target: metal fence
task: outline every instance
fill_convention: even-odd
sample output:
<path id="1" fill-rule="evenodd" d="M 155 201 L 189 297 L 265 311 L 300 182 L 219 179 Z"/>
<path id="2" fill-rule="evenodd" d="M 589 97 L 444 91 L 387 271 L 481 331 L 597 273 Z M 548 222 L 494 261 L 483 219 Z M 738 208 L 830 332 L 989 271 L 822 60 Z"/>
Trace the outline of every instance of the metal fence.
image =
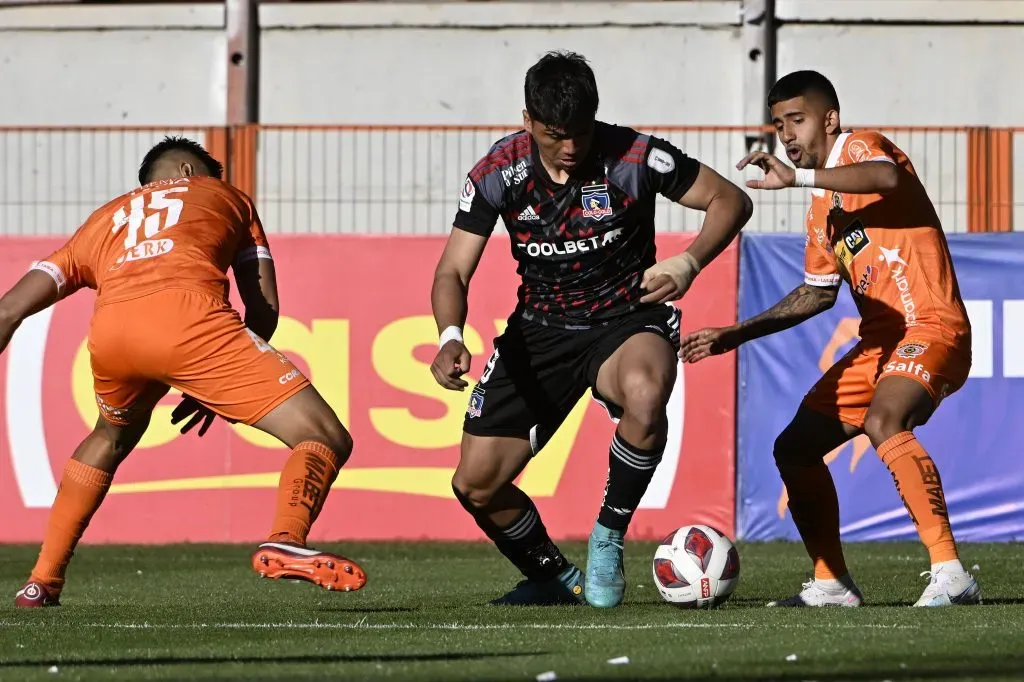
<path id="1" fill-rule="evenodd" d="M 146 151 L 166 135 L 185 135 L 204 144 L 207 137 L 201 128 L 142 128 L 123 129 L 95 128 L 41 129 L 0 129 L 0 235 L 64 235 L 72 233 L 94 210 L 137 185 L 138 168 Z"/>
<path id="2" fill-rule="evenodd" d="M 135 186 L 138 165 L 147 148 L 166 134 L 183 134 L 209 145 L 214 154 L 225 158 L 236 184 L 254 194 L 268 232 L 291 233 L 442 234 L 448 231 L 466 173 L 497 139 L 513 131 L 514 127 L 335 126 L 309 127 L 259 126 L 244 138 L 221 128 L 152 128 L 0 129 L 0 234 L 70 234 L 93 209 Z M 971 204 L 986 200 L 976 187 L 985 165 L 985 149 L 971 153 L 971 128 L 880 128 L 909 155 L 929 192 L 947 231 L 964 233 L 972 222 Z M 663 137 L 738 184 L 759 175 L 759 171 L 737 172 L 735 165 L 763 130 L 737 127 L 641 127 L 644 131 Z M 775 192 L 751 191 L 756 210 L 748 230 L 789 232 L 802 230 L 808 191 L 792 189 Z M 659 231 L 691 231 L 699 228 L 702 214 L 664 202 L 658 213 Z M 1015 142 L 1006 145 L 1012 162 Z"/>

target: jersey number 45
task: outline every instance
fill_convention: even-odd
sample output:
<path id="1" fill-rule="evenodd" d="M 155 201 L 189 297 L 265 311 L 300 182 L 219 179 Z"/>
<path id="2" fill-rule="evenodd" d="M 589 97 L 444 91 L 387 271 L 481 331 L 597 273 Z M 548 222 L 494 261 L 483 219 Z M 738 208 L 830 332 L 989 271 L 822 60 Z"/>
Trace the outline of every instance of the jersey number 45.
<path id="1" fill-rule="evenodd" d="M 114 225 L 112 231 L 116 233 L 127 225 L 124 247 L 127 251 L 139 244 L 140 230 L 144 230 L 144 239 L 149 239 L 159 232 L 177 224 L 185 203 L 180 199 L 168 197 L 169 195 L 187 192 L 188 187 L 173 187 L 159 190 L 133 197 L 128 206 L 119 208 L 113 217 Z"/>

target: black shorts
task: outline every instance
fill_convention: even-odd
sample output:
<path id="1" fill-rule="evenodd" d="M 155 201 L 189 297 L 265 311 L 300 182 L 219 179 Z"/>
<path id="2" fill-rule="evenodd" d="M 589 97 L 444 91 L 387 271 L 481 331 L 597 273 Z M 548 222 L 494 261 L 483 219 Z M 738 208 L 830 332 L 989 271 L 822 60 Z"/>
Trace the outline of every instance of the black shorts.
<path id="1" fill-rule="evenodd" d="M 470 397 L 463 428 L 466 433 L 477 436 L 496 436 L 529 438 L 534 454 L 550 439 L 589 387 L 595 400 L 603 404 L 613 418 L 621 417 L 622 409 L 599 396 L 596 387 L 597 375 L 602 364 L 630 337 L 639 333 L 653 333 L 665 338 L 678 352 L 680 312 L 672 305 L 656 305 L 636 311 L 602 325 L 580 330 L 573 330 L 543 325 L 513 316 L 503 334 L 494 341 L 495 349 Z"/>

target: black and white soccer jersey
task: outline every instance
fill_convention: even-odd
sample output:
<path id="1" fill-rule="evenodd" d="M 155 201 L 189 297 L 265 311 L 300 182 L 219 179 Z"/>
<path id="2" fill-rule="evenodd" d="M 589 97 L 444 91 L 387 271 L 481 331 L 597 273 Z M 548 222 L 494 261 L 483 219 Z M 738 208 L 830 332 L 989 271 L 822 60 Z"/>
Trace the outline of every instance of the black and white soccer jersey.
<path id="1" fill-rule="evenodd" d="M 643 294 L 640 283 L 643 272 L 656 262 L 654 234 L 655 201 L 658 194 L 677 202 L 694 183 L 700 164 L 666 141 L 627 128 L 597 122 L 589 154 L 565 185 L 554 184 L 542 165 L 535 143 L 525 130 L 499 140 L 469 174 L 460 195 L 454 227 L 488 237 L 500 216 L 507 228 L 522 284 L 519 288 L 517 312 L 524 320 L 573 329 L 600 325 L 636 309 Z"/>

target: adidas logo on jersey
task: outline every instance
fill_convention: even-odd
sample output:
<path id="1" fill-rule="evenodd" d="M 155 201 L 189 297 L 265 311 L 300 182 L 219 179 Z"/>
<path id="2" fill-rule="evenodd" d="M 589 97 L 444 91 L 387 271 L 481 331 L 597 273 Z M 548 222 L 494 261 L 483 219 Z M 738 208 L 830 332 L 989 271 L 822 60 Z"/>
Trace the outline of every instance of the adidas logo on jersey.
<path id="1" fill-rule="evenodd" d="M 528 205 L 519 215 L 517 219 L 519 221 L 536 221 L 540 219 L 536 213 L 532 206 Z"/>

